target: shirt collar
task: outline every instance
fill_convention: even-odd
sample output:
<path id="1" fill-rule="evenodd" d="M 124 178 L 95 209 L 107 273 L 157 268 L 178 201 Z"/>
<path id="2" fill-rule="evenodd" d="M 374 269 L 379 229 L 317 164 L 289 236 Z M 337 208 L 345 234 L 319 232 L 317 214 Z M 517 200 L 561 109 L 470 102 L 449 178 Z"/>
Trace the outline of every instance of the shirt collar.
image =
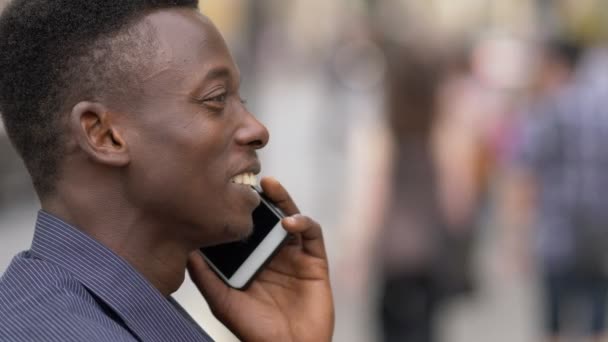
<path id="1" fill-rule="evenodd" d="M 80 230 L 41 209 L 38 214 L 31 252 L 33 256 L 53 263 L 69 271 L 73 277 L 116 312 L 137 337 L 145 341 L 203 341 L 212 340 L 188 317 L 184 317 L 170 300 L 165 297 L 128 263 L 109 249 Z"/>

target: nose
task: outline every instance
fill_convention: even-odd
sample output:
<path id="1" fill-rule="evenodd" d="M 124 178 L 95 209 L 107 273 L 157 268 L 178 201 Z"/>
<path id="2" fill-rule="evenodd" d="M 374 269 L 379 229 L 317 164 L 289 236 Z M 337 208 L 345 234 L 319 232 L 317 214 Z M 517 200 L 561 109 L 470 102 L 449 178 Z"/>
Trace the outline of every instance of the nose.
<path id="1" fill-rule="evenodd" d="M 246 121 L 241 128 L 237 131 L 236 136 L 236 140 L 239 145 L 247 146 L 256 149 L 261 149 L 268 143 L 269 139 L 269 133 L 266 127 L 260 122 L 257 119 L 254 115 L 247 111 L 245 118 Z"/>

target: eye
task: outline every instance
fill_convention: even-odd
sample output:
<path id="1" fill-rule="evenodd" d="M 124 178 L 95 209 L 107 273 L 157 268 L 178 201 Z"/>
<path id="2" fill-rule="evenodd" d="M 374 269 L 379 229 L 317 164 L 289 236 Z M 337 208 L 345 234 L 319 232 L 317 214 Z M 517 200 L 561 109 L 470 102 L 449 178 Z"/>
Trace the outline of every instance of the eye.
<path id="1" fill-rule="evenodd" d="M 227 99 L 227 95 L 226 93 L 222 93 L 222 94 L 209 98 L 205 99 L 204 102 L 213 102 L 218 103 L 225 104 Z"/>
<path id="2" fill-rule="evenodd" d="M 200 104 L 204 106 L 213 111 L 223 111 L 223 110 L 226 106 L 228 98 L 228 94 L 224 90 L 224 92 L 218 94 L 216 93 L 218 95 L 213 95 L 197 101 Z"/>

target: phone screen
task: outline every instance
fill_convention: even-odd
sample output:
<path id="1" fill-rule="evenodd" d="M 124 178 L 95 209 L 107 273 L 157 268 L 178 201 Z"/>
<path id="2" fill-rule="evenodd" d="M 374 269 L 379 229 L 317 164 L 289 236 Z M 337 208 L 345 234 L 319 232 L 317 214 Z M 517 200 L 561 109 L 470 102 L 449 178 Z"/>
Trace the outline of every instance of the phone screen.
<path id="1" fill-rule="evenodd" d="M 231 278 L 238 269 L 275 226 L 279 223 L 280 218 L 262 201 L 258 207 L 252 213 L 254 225 L 252 234 L 245 240 L 208 247 L 200 249 L 205 255 L 218 269 L 226 278 Z"/>

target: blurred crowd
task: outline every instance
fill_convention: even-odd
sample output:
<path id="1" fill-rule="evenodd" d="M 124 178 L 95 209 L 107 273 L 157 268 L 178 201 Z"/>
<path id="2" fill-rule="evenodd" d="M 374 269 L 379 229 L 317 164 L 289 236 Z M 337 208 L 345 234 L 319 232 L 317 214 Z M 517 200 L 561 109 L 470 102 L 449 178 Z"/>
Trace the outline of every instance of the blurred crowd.
<path id="1" fill-rule="evenodd" d="M 608 135 L 608 51 L 604 47 L 608 33 L 608 2 L 601 0 L 331 0 L 200 0 L 201 11 L 212 18 L 226 38 L 243 74 L 243 92 L 253 112 L 269 127 L 271 142 L 261 154 L 264 174 L 276 176 L 288 187 L 304 212 L 321 222 L 326 232 L 337 304 L 336 341 L 583 341 L 604 339 L 608 286 L 608 207 L 601 196 L 608 192 L 608 155 L 603 148 Z M 16 207 L 29 205 L 35 201 L 27 176 L 0 125 L 0 268 L 9 262 L 1 250 L 18 251 L 28 246 L 10 246 L 1 239 L 11 228 L 1 218 Z M 190 311 L 199 309 L 187 303 L 199 299 L 186 293 L 179 298 Z M 212 318 L 192 313 L 195 318 L 206 321 Z M 217 339 L 228 333 L 217 328 Z"/>

